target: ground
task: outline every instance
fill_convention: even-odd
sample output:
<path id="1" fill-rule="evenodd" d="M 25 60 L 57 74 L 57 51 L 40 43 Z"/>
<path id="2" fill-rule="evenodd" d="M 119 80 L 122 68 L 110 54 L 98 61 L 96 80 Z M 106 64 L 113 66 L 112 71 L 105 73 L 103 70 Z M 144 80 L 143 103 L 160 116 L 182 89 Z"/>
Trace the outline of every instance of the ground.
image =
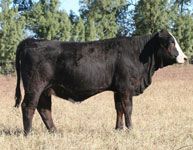
<path id="1" fill-rule="evenodd" d="M 124 150 L 128 149 L 135 150 L 175 150 L 179 149 L 188 150 L 193 149 L 193 65 L 184 64 L 186 65 L 176 65 L 158 70 L 153 77 L 153 83 L 146 89 L 144 93 L 139 96 L 134 97 L 133 103 L 134 103 L 132 116 L 133 126 L 131 130 L 117 131 L 114 130 L 116 117 L 115 114 L 113 95 L 111 92 L 105 92 L 95 96 L 81 103 L 74 104 L 56 97 L 53 97 L 53 116 L 55 124 L 58 130 L 56 134 L 49 134 L 41 120 L 38 113 L 36 112 L 33 122 L 33 131 L 27 138 L 23 136 L 22 126 L 21 109 L 17 109 L 13 107 L 14 103 L 14 93 L 16 80 L 15 76 L 0 76 L 0 149 L 4 150 L 15 149 L 27 150 L 28 149 L 44 149 L 48 150 L 61 149 L 79 149 L 83 150 L 88 149 L 111 149 Z"/>

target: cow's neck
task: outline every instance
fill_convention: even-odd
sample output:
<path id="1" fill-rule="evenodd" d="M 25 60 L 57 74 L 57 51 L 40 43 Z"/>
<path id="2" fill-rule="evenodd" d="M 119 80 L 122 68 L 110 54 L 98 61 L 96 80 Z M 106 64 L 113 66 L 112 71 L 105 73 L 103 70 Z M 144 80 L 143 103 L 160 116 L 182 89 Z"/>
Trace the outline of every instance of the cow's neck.
<path id="1" fill-rule="evenodd" d="M 149 59 L 147 63 L 145 64 L 144 65 L 144 73 L 141 81 L 140 88 L 140 93 L 142 93 L 146 87 L 147 87 L 151 84 L 152 80 L 152 77 L 155 71 L 156 71 L 155 67 L 155 63 L 154 56 L 153 54 L 150 58 L 149 56 Z"/>
<path id="2" fill-rule="evenodd" d="M 152 42 L 152 43 L 147 44 L 147 42 L 145 47 L 141 53 L 140 58 L 142 60 L 140 60 L 142 64 L 144 69 L 143 71 L 143 75 L 141 81 L 140 87 L 140 91 L 136 91 L 136 95 L 137 95 L 143 92 L 145 88 L 149 86 L 150 85 L 152 81 L 152 77 L 154 73 L 158 68 L 156 67 L 155 58 L 156 54 L 154 53 L 156 48 L 156 47 L 151 44 L 155 42 L 153 37 L 152 41 L 151 40 L 151 39 L 153 36 L 152 37 L 148 36 L 149 39 L 150 37 L 150 42 Z"/>
<path id="3" fill-rule="evenodd" d="M 152 79 L 151 81 L 151 79 L 155 71 L 157 70 L 155 66 L 155 60 L 154 53 L 151 57 L 150 55 L 147 65 L 146 63 L 145 66 L 144 65 L 146 72 L 146 78 L 144 78 L 145 81 L 148 85 L 151 84 Z"/>

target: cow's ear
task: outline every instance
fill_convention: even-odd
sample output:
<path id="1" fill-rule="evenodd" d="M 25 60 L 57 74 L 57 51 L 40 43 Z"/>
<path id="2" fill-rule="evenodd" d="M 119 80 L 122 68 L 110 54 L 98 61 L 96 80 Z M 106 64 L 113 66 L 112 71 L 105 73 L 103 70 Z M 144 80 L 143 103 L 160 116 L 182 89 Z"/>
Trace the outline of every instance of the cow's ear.
<path id="1" fill-rule="evenodd" d="M 161 37 L 166 37 L 167 36 L 169 32 L 165 29 L 162 29 L 159 33 L 158 31 L 158 36 Z"/>

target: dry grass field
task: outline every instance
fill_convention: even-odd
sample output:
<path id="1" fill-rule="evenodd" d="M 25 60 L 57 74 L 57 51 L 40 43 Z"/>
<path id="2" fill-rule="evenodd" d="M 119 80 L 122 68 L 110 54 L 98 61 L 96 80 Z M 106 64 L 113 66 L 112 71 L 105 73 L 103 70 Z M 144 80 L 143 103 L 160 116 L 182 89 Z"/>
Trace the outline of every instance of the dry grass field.
<path id="1" fill-rule="evenodd" d="M 53 117 L 58 131 L 54 134 L 49 134 L 44 125 L 37 112 L 36 113 L 33 122 L 33 131 L 27 138 L 23 136 L 22 127 L 21 109 L 17 109 L 13 107 L 14 101 L 15 77 L 7 76 L 0 76 L 0 150 L 26 150 L 31 149 L 36 150 L 40 149 L 53 150 L 55 149 L 60 150 L 74 149 L 85 150 L 95 149 L 100 150 L 106 149 L 127 150 L 189 150 L 193 149 L 193 66 L 189 65 L 175 65 L 157 71 L 153 78 L 153 82 L 150 87 L 147 88 L 143 94 L 134 98 L 133 115 L 132 114 L 133 126 L 132 130 L 116 131 L 114 130 L 116 117 L 115 114 L 113 95 L 111 92 L 105 92 L 95 96 L 81 103 L 74 104 L 56 97 L 53 97 Z"/>

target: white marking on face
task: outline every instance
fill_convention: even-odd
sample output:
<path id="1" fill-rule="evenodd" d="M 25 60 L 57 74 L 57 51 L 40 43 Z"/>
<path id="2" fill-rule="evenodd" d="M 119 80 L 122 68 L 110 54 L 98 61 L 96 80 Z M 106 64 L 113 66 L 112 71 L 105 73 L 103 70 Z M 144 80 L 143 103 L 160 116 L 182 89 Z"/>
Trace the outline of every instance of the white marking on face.
<path id="1" fill-rule="evenodd" d="M 179 54 L 178 55 L 176 58 L 177 63 L 183 63 L 186 61 L 184 60 L 188 58 L 187 57 L 183 52 L 176 39 L 169 31 L 169 34 L 173 37 L 175 42 L 175 46 Z"/>

